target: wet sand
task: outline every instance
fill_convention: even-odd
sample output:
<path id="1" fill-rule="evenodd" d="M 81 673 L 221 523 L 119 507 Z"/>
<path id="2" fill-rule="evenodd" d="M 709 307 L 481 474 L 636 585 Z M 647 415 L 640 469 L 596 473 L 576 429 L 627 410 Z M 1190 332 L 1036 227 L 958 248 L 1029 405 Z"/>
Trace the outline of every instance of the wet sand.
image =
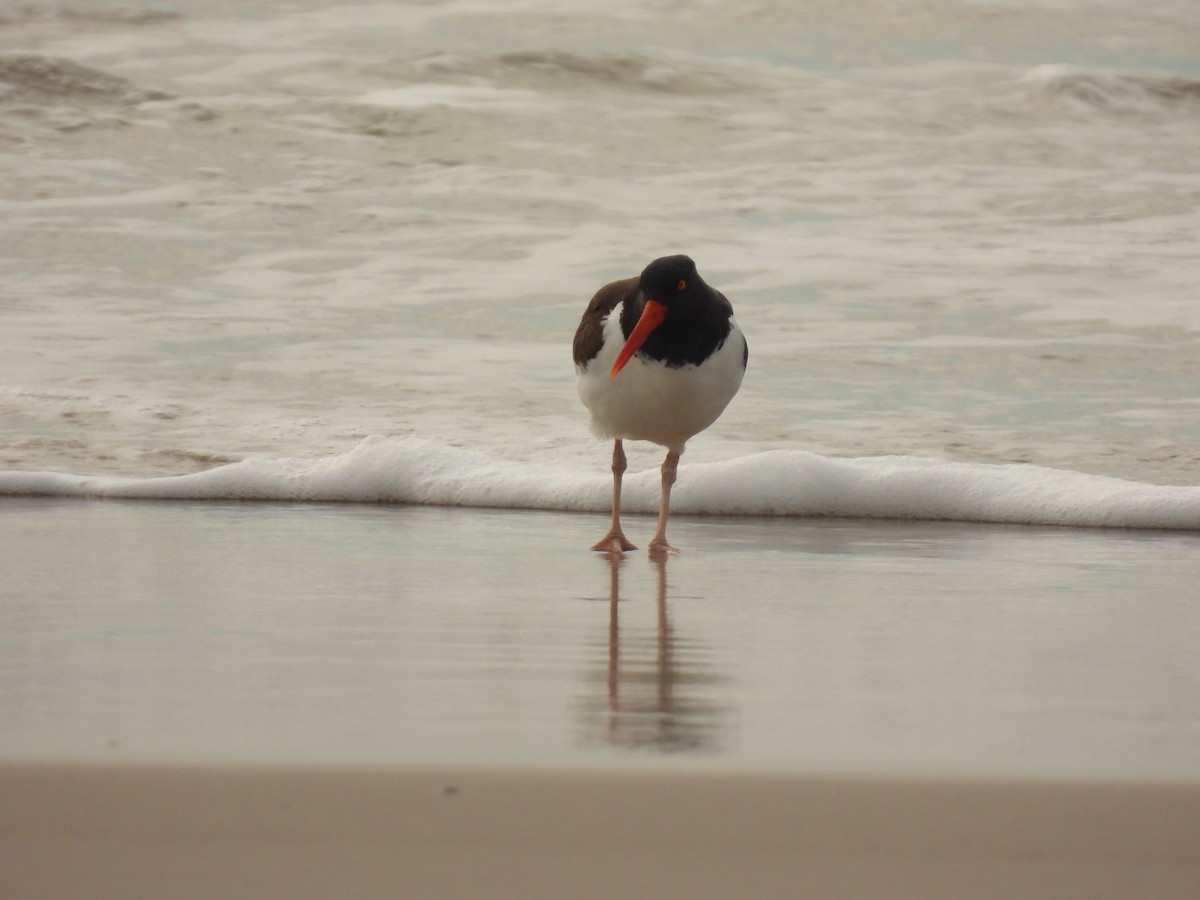
<path id="1" fill-rule="evenodd" d="M 14 897 L 411 896 L 716 896 L 1066 897 L 1191 896 L 1200 875 L 1200 676 L 1195 665 L 1197 543 L 1191 534 L 865 521 L 680 518 L 671 537 L 685 552 L 659 567 L 637 553 L 617 563 L 582 550 L 604 524 L 602 516 L 352 505 L 89 502 L 7 498 L 0 502 L 0 642 L 0 880 Z M 654 523 L 634 516 L 626 530 L 643 540 Z"/>

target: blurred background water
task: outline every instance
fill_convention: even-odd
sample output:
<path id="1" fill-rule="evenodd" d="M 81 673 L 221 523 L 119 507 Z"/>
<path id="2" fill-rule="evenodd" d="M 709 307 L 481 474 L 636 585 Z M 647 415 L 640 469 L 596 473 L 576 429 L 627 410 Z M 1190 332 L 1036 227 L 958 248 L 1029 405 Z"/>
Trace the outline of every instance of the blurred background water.
<path id="1" fill-rule="evenodd" d="M 781 446 L 840 456 L 907 454 L 986 462 L 1024 461 L 1165 484 L 1194 484 L 1200 441 L 1196 234 L 1200 232 L 1200 10 L 1190 2 L 953 1 L 836 3 L 512 2 L 343 3 L 261 0 L 247 3 L 18 3 L 0 9 L 0 316 L 0 468 L 145 475 L 185 473 L 250 456 L 318 456 L 346 451 L 367 436 L 415 435 L 519 460 L 604 466 L 607 451 L 590 437 L 574 388 L 568 345 L 583 305 L 597 286 L 667 252 L 687 252 L 732 300 L 752 350 L 742 394 L 713 429 L 693 442 L 688 460 L 723 459 Z M 658 464 L 658 449 L 634 448 L 636 466 Z"/>

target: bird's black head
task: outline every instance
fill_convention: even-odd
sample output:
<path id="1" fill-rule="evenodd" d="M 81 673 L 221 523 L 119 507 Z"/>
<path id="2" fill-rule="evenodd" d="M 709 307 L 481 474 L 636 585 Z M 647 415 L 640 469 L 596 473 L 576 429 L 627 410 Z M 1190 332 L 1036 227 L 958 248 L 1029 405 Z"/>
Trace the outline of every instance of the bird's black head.
<path id="1" fill-rule="evenodd" d="M 644 299 L 652 299 L 669 308 L 673 303 L 695 295 L 705 286 L 697 271 L 695 264 L 691 258 L 685 255 L 675 255 L 656 259 L 646 266 L 640 276 L 639 285 Z"/>
<path id="2" fill-rule="evenodd" d="M 723 343 L 731 328 L 732 309 L 723 295 L 708 286 L 699 275 L 692 259 L 683 254 L 655 259 L 641 273 L 637 290 L 626 298 L 621 311 L 620 324 L 626 340 L 610 373 L 615 377 L 633 356 L 640 351 L 644 356 L 671 366 L 698 365 Z"/>

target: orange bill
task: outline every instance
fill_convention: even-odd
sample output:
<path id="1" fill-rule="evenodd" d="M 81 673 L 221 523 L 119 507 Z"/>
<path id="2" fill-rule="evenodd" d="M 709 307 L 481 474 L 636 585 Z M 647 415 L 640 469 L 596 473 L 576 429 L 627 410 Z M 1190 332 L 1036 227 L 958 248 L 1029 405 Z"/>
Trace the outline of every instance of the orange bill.
<path id="1" fill-rule="evenodd" d="M 638 350 L 653 331 L 661 324 L 667 313 L 667 307 L 655 300 L 649 299 L 645 301 L 643 312 L 633 331 L 627 340 L 611 370 L 610 377 L 615 377 Z"/>

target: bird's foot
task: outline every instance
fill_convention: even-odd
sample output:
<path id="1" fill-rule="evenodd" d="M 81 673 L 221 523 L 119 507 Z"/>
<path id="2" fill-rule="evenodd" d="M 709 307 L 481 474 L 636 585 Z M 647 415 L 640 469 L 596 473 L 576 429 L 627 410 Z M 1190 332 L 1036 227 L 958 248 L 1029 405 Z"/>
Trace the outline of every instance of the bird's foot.
<path id="1" fill-rule="evenodd" d="M 598 542 L 590 548 L 595 551 L 617 554 L 638 549 L 628 540 L 620 529 L 613 529 Z"/>
<path id="2" fill-rule="evenodd" d="M 654 559 L 665 559 L 671 556 L 678 555 L 680 551 L 669 544 L 665 538 L 656 538 L 651 541 L 648 548 L 649 556 Z"/>

